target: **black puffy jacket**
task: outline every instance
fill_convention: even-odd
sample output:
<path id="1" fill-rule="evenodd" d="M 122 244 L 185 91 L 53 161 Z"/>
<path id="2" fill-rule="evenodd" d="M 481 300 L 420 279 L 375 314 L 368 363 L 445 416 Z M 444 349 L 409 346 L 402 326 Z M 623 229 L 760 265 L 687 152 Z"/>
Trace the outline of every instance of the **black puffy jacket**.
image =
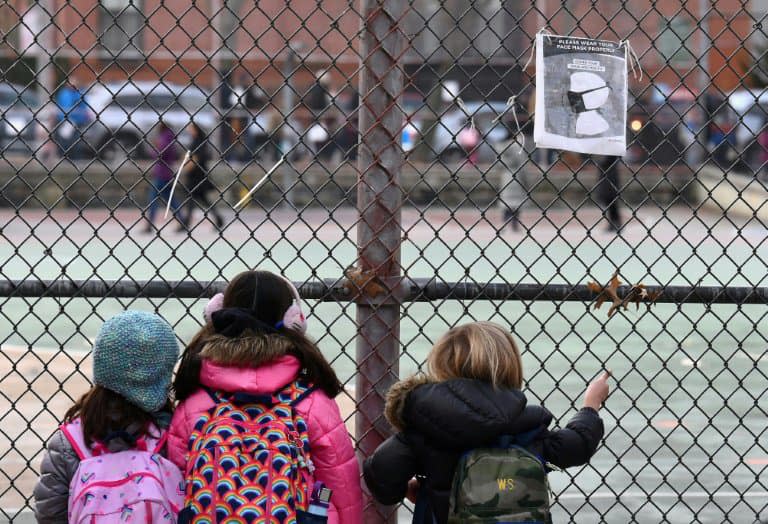
<path id="1" fill-rule="evenodd" d="M 528 405 L 525 395 L 519 390 L 495 388 L 487 383 L 466 378 L 437 383 L 428 382 L 424 377 L 415 377 L 395 384 L 388 394 L 386 412 L 388 420 L 399 432 L 386 440 L 364 464 L 365 482 L 376 500 L 384 504 L 397 504 L 405 497 L 408 481 L 415 476 L 424 477 L 429 503 L 428 513 L 432 513 L 438 523 L 446 523 L 448 514 L 448 500 L 455 468 L 461 455 L 470 449 L 492 445 L 502 436 L 533 432 L 536 436 L 528 448 L 548 462 L 562 468 L 586 464 L 595 452 L 603 435 L 603 423 L 595 410 L 588 408 L 581 409 L 562 430 L 548 430 L 554 416 L 543 407 Z"/>

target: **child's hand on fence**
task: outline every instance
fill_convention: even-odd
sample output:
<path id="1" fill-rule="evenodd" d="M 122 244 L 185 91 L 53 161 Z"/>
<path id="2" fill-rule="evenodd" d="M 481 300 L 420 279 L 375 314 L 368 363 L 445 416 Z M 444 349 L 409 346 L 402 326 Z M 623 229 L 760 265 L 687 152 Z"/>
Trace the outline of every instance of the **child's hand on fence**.
<path id="1" fill-rule="evenodd" d="M 598 411 L 607 398 L 609 394 L 610 389 L 607 383 L 608 378 L 612 375 L 610 370 L 607 370 L 591 382 L 587 388 L 584 399 L 584 407 L 589 407 Z"/>

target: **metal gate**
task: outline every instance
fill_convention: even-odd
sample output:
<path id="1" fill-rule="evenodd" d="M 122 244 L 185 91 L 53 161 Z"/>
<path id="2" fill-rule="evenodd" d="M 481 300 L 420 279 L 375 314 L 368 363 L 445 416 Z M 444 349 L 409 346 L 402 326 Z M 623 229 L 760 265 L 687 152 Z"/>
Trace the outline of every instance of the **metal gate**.
<path id="1" fill-rule="evenodd" d="M 203 303 L 240 270 L 257 267 L 280 272 L 295 281 L 311 308 L 311 333 L 346 384 L 338 400 L 362 460 L 392 431 L 383 417 L 384 396 L 395 380 L 420 370 L 432 342 L 449 327 L 472 320 L 492 320 L 510 328 L 523 349 L 526 394 L 547 407 L 563 425 L 578 406 L 586 383 L 604 367 L 613 370 L 612 393 L 603 410 L 606 438 L 590 465 L 551 475 L 556 522 L 750 522 L 768 518 L 767 374 L 765 304 L 768 131 L 768 6 L 759 0 L 514 2 L 510 0 L 320 0 L 316 2 L 137 0 L 8 0 L 0 6 L 0 345 L 0 520 L 31 521 L 31 496 L 44 446 L 71 402 L 89 387 L 89 349 L 102 320 L 125 308 L 153 309 L 170 321 L 183 344 L 200 328 Z M 628 153 L 613 166 L 604 159 L 532 147 L 534 66 L 528 63 L 534 36 L 542 27 L 558 34 L 631 42 L 645 76 L 630 82 Z M 163 217 L 168 180 L 189 148 L 192 123 L 208 138 L 212 200 L 202 200 L 182 175 L 169 218 Z M 364 522 L 410 521 L 410 506 L 383 508 L 368 501 Z M 526 135 L 523 166 L 514 170 L 505 161 L 505 147 Z M 173 133 L 177 154 L 158 159 L 161 120 Z M 468 147 L 459 135 L 477 128 L 479 141 Z M 525 191 L 508 197 L 511 171 Z"/>

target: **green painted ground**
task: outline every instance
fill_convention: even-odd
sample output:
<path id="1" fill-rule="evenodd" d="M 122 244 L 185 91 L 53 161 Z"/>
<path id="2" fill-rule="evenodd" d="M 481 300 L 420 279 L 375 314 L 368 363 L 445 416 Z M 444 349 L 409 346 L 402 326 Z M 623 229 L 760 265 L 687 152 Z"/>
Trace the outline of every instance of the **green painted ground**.
<path id="1" fill-rule="evenodd" d="M 401 374 L 411 373 L 423 361 L 432 341 L 452 325 L 473 319 L 490 319 L 511 327 L 523 347 L 528 391 L 531 400 L 538 399 L 564 423 L 577 407 L 586 382 L 605 366 L 613 370 L 616 385 L 604 413 L 608 438 L 590 466 L 550 477 L 558 499 L 555 521 L 567 521 L 566 509 L 576 522 L 597 522 L 596 510 L 609 522 L 668 522 L 751 522 L 768 501 L 768 418 L 764 400 L 768 375 L 764 306 L 656 305 L 607 319 L 604 310 L 593 311 L 584 303 L 443 302 L 408 304 L 403 308 Z M 664 217 L 658 209 L 642 209 L 618 240 L 596 226 L 591 237 L 585 232 L 597 223 L 597 215 L 588 209 L 575 217 L 560 210 L 523 216 L 531 232 L 498 236 L 493 225 L 472 211 L 459 211 L 453 219 L 446 211 L 404 212 L 403 227 L 409 234 L 402 253 L 403 266 L 410 277 L 438 277 L 446 282 L 468 278 L 480 281 L 583 283 L 589 280 L 607 281 L 617 266 L 625 281 L 653 284 L 766 285 L 765 227 L 754 223 L 733 225 L 721 218 L 674 209 Z M 355 212 L 341 209 L 332 220 L 315 210 L 300 215 L 281 210 L 268 217 L 250 210 L 219 239 L 204 223 L 189 237 L 169 231 L 159 238 L 123 230 L 136 221 L 136 213 L 120 212 L 114 221 L 98 210 L 86 215 L 95 228 L 63 211 L 55 216 L 62 227 L 34 212 L 7 216 L 0 240 L 0 278 L 57 278 L 64 270 L 68 278 L 223 279 L 253 265 L 284 272 L 290 279 L 335 278 L 355 259 Z M 20 508 L 29 489 L 39 458 L 36 447 L 57 414 L 56 410 L 25 425 L 53 394 L 56 404 L 66 405 L 51 370 L 66 367 L 72 371 L 85 356 L 102 320 L 125 307 L 154 308 L 176 325 L 178 336 L 187 341 L 197 329 L 202 301 L 12 299 L 1 302 L 0 331 L 4 355 L 0 371 L 0 425 L 5 443 L 26 444 L 0 457 L 7 475 L 15 463 L 21 475 L 6 492 L 11 480 L 0 477 L 0 507 Z M 340 374 L 354 385 L 354 307 L 347 304 L 308 304 L 312 309 L 311 331 Z M 62 389 L 83 387 L 82 379 L 66 381 Z M 27 346 L 42 357 L 23 356 Z M 44 382 L 51 391 L 37 398 Z"/>

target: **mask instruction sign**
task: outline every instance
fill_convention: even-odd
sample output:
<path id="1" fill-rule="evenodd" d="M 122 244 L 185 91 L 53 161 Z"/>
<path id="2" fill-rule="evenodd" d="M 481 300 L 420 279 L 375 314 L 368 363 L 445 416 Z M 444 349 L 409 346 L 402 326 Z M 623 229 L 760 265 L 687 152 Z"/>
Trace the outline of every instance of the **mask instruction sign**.
<path id="1" fill-rule="evenodd" d="M 626 150 L 627 81 L 627 50 L 624 44 L 608 41 L 562 36 L 541 33 L 536 35 L 536 99 L 534 137 L 537 147 L 566 150 L 588 154 L 622 156 Z"/>

